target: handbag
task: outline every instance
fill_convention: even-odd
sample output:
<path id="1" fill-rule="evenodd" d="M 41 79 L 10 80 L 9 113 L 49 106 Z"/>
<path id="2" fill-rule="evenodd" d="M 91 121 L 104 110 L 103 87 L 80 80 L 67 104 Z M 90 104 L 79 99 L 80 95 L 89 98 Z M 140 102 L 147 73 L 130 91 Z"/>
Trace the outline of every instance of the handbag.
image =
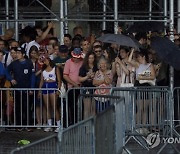
<path id="1" fill-rule="evenodd" d="M 134 87 L 134 84 L 132 83 L 121 83 L 120 87 Z"/>
<path id="2" fill-rule="evenodd" d="M 60 94 L 59 97 L 64 98 L 65 98 L 66 94 L 66 91 L 64 83 L 62 82 L 60 90 Z"/>
<path id="3" fill-rule="evenodd" d="M 139 80 L 139 83 L 142 84 L 147 83 L 152 86 L 155 86 L 156 84 L 156 79 L 152 80 Z"/>
<path id="4" fill-rule="evenodd" d="M 156 79 L 152 79 L 154 80 L 139 80 L 139 83 L 142 84 L 147 83 L 152 86 L 155 86 L 156 84 Z M 146 70 L 150 67 L 151 63 L 150 63 L 146 69 L 145 68 L 145 72 L 144 70 L 142 74 L 145 76 L 149 76 L 151 72 L 148 70 Z"/>
<path id="5" fill-rule="evenodd" d="M 122 79 L 122 84 L 121 82 L 120 87 L 134 87 L 134 84 L 130 82 L 130 74 L 129 77 L 129 83 L 125 83 L 127 75 L 124 73 L 123 72 Z"/>

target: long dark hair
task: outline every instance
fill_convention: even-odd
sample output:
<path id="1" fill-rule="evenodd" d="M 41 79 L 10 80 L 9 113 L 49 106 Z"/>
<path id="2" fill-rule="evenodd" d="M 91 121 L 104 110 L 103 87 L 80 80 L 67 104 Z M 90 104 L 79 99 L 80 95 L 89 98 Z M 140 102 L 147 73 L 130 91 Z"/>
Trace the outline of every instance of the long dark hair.
<path id="1" fill-rule="evenodd" d="M 119 50 L 118 57 L 121 58 L 120 54 L 120 50 L 124 50 L 126 53 L 130 53 L 130 48 L 125 46 L 121 46 Z"/>
<path id="2" fill-rule="evenodd" d="M 29 58 L 31 59 L 32 58 L 31 55 L 32 51 L 35 51 L 38 55 L 38 51 L 39 51 L 37 47 L 34 45 L 30 48 L 29 53 Z"/>
<path id="3" fill-rule="evenodd" d="M 90 55 L 93 55 L 94 56 L 94 60 L 93 65 L 95 67 L 97 67 L 96 56 L 94 52 L 88 52 L 85 57 L 83 61 L 83 65 L 86 69 L 90 69 L 89 66 L 88 60 Z"/>
<path id="4" fill-rule="evenodd" d="M 148 51 L 145 49 L 141 49 L 139 53 L 138 51 L 136 56 L 138 56 L 138 55 L 142 57 L 146 56 L 145 57 L 145 59 L 148 64 L 149 62 Z"/>
<path id="5" fill-rule="evenodd" d="M 114 52 L 112 48 L 110 47 L 106 48 L 103 48 L 104 52 L 106 49 L 106 51 L 108 55 L 108 60 L 111 65 L 112 63 L 115 59 L 116 57 Z"/>
<path id="6" fill-rule="evenodd" d="M 55 66 L 55 65 L 53 61 L 48 57 L 47 59 L 49 60 L 49 64 L 53 69 Z M 45 64 L 43 64 L 42 68 L 43 72 L 47 67 L 47 65 Z"/>

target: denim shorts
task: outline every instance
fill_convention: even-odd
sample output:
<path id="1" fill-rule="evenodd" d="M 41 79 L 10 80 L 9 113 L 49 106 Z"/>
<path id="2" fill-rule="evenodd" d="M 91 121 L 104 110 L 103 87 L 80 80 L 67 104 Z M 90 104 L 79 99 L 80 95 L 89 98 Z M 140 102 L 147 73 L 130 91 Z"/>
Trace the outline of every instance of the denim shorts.
<path id="1" fill-rule="evenodd" d="M 57 87 L 57 82 L 44 82 L 43 86 L 41 87 L 44 88 L 57 88 L 58 86 Z M 42 94 L 48 94 L 55 93 L 55 90 L 42 90 Z"/>

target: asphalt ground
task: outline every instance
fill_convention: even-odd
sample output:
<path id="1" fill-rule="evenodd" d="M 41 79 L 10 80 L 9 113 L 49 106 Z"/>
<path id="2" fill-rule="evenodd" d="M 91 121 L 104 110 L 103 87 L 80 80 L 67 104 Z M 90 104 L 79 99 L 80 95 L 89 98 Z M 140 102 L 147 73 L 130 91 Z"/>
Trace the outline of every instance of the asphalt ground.
<path id="1" fill-rule="evenodd" d="M 20 132 L 13 130 L 14 131 L 6 130 L 0 131 L 0 154 L 8 154 L 14 149 L 18 147 L 23 146 L 17 142 L 20 140 L 27 140 L 31 142 L 31 143 L 39 140 L 52 135 L 55 133 L 53 132 L 45 132 L 42 130 L 33 129 L 33 132 L 29 132 L 25 130 L 24 130 Z M 147 150 L 142 148 L 138 143 L 133 140 L 131 140 L 126 146 L 131 153 L 134 154 L 143 154 L 147 153 L 148 154 L 156 154 L 159 149 L 164 145 L 162 144 L 148 151 Z M 160 153 L 165 154 L 180 154 L 180 153 L 177 153 L 171 145 L 172 144 L 170 144 L 166 146 L 166 148 Z M 180 152 L 180 143 L 178 144 L 174 144 L 174 145 Z M 124 152 L 123 154 L 125 154 Z"/>
<path id="2" fill-rule="evenodd" d="M 31 142 L 31 143 L 33 142 L 41 139 L 51 135 L 55 133 L 53 132 L 44 132 L 43 130 L 39 130 L 33 129 L 33 131 L 31 132 L 27 132 L 29 131 L 24 130 L 20 132 L 14 130 L 8 131 L 10 130 L 2 131 L 0 133 L 0 154 L 8 154 L 14 149 L 23 145 L 19 144 L 18 145 L 18 141 L 23 140 L 27 140 Z"/>

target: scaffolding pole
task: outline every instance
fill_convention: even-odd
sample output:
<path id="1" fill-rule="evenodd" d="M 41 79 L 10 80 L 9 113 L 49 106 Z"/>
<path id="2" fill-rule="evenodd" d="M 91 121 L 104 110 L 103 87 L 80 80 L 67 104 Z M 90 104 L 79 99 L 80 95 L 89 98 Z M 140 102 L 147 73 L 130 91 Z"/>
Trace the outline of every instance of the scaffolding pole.
<path id="1" fill-rule="evenodd" d="M 174 41 L 174 0 L 170 0 L 169 7 L 170 5 L 170 12 L 169 17 L 171 22 L 169 23 L 170 35 L 170 40 L 173 41 Z M 170 87 L 171 91 L 173 91 L 174 85 L 174 70 L 172 66 L 170 68 Z"/>
<path id="2" fill-rule="evenodd" d="M 105 0 L 103 0 L 103 21 L 104 19 L 102 29 L 105 30 L 106 30 L 106 20 L 105 22 L 106 18 L 106 9 L 107 1 Z"/>
<path id="3" fill-rule="evenodd" d="M 152 0 L 149 0 L 149 20 L 151 20 L 152 12 Z"/>
<path id="4" fill-rule="evenodd" d="M 14 12 L 15 26 L 15 40 L 18 41 L 19 39 L 19 31 L 18 27 L 19 29 L 18 24 L 18 0 L 14 0 Z"/>
<path id="5" fill-rule="evenodd" d="M 180 1 L 178 0 L 178 4 L 177 8 L 178 6 L 177 10 L 178 14 L 177 25 L 177 30 L 179 34 L 180 32 L 180 12 L 179 14 L 180 10 Z"/>
<path id="6" fill-rule="evenodd" d="M 63 20 L 60 20 L 60 34 L 59 37 L 61 46 L 63 44 L 64 32 L 64 25 Z M 60 0 L 60 19 L 63 19 L 64 17 L 64 13 L 63 0 Z"/>
<path id="7" fill-rule="evenodd" d="M 117 22 L 118 18 L 118 0 L 114 0 L 114 22 L 115 20 L 114 25 L 114 33 L 117 34 L 118 32 L 118 20 Z"/>
<path id="8" fill-rule="evenodd" d="M 5 1 L 6 13 L 6 18 L 7 22 L 6 20 L 6 27 L 5 25 L 6 29 L 9 29 L 9 20 L 8 22 L 9 18 L 9 0 L 7 0 Z"/>
<path id="9" fill-rule="evenodd" d="M 163 19 L 167 20 L 167 0 L 164 0 L 164 16 L 165 18 Z M 164 25 L 167 26 L 167 22 L 164 22 Z M 165 31 L 165 33 L 166 33 L 166 32 Z"/>
<path id="10" fill-rule="evenodd" d="M 142 22 L 149 21 L 149 19 L 144 20 L 140 20 L 136 19 L 138 20 L 134 19 L 116 19 L 118 20 L 112 19 L 105 19 L 107 20 L 99 19 L 80 19 L 70 18 L 66 18 L 68 19 L 63 19 L 64 22 L 64 20 L 71 21 L 93 21 L 104 22 L 102 21 L 111 22 L 117 22 L 117 26 L 118 26 L 118 22 Z M 166 22 L 164 21 L 169 22 L 171 21 L 167 20 L 162 20 L 164 19 L 160 20 L 153 20 L 155 19 L 151 20 L 151 21 L 162 22 Z"/>
<path id="11" fill-rule="evenodd" d="M 66 0 L 64 0 L 64 14 L 66 20 L 67 18 L 68 14 L 68 1 Z M 64 30 L 67 35 L 69 29 L 68 26 L 68 21 L 67 20 L 64 22 Z"/>

